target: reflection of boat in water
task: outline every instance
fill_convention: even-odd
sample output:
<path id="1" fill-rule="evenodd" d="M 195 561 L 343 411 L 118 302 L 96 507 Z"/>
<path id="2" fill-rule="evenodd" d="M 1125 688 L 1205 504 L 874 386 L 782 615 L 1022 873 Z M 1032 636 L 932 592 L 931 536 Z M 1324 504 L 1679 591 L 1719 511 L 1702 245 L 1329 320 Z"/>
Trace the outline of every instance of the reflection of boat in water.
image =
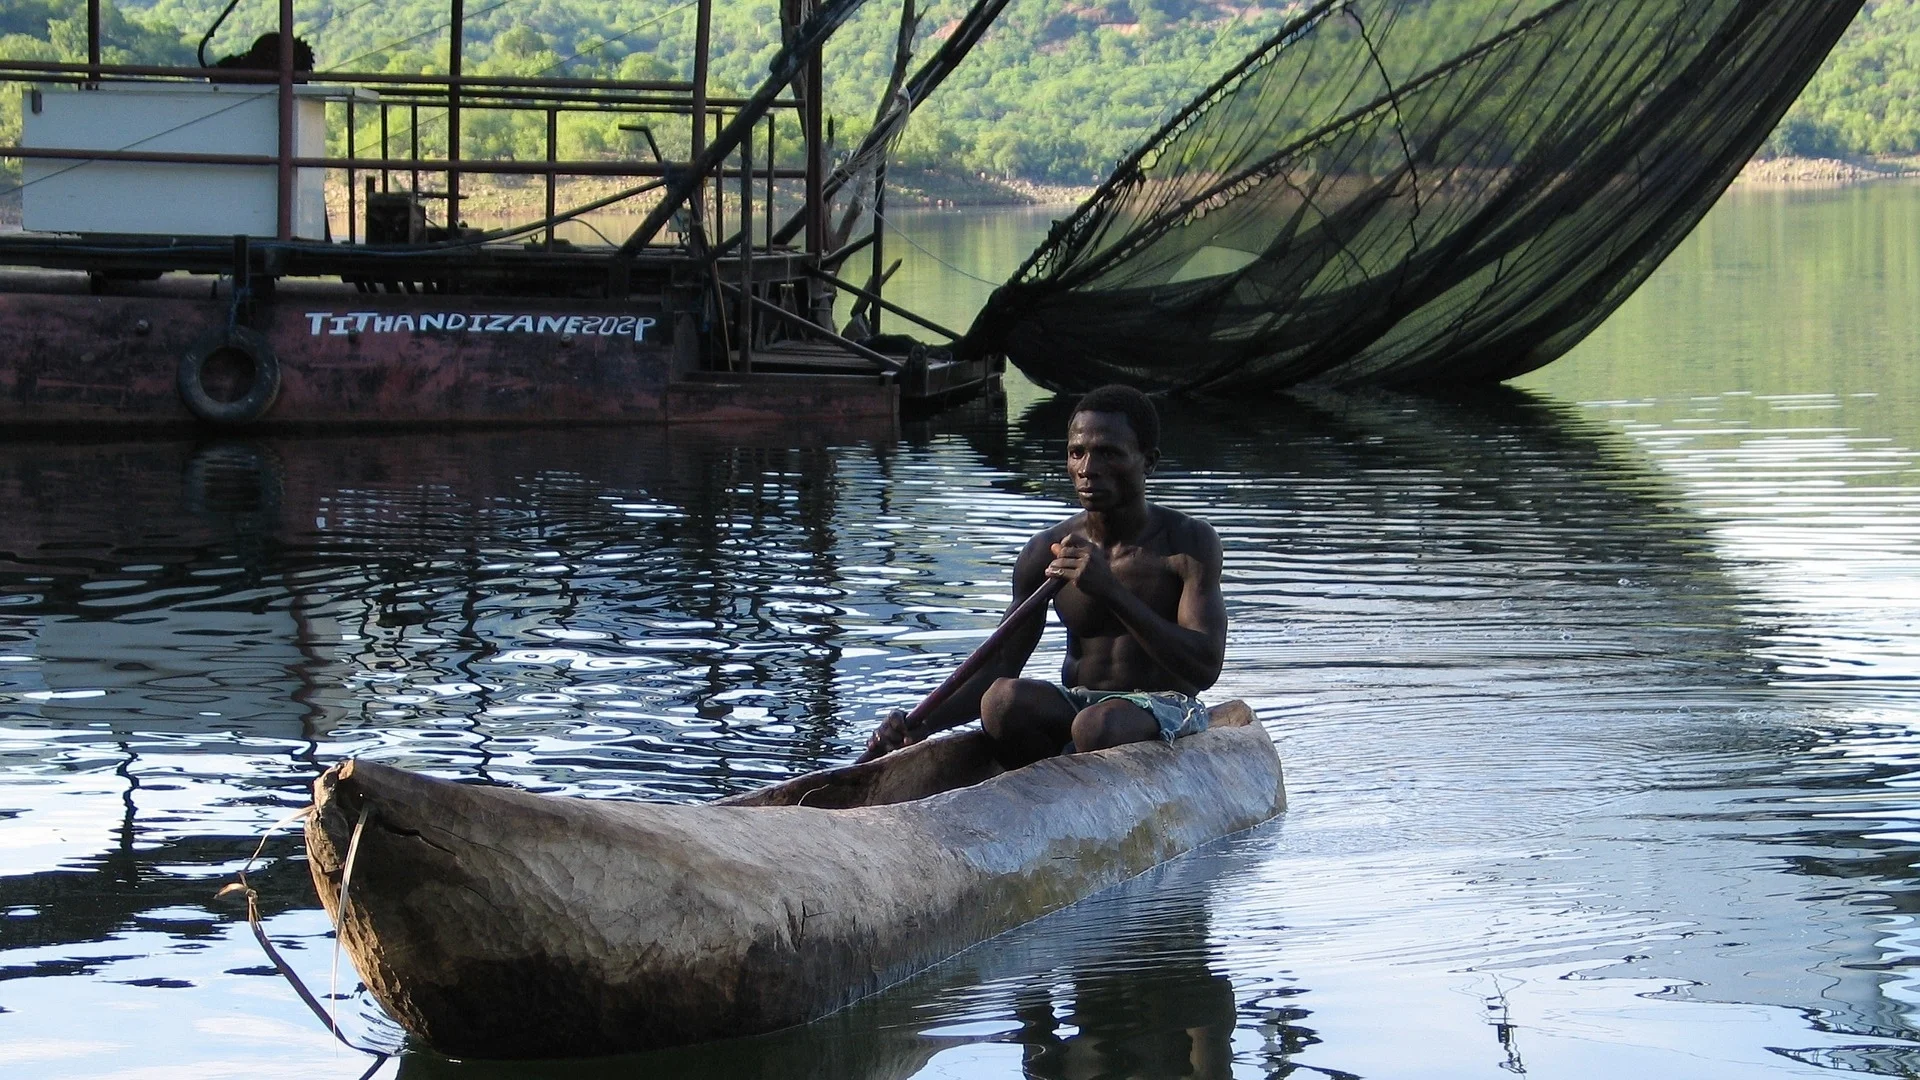
<path id="1" fill-rule="evenodd" d="M 364 714 L 368 704 L 342 685 L 340 666 L 371 671 L 390 664 L 403 638 L 441 633 L 468 640 L 481 633 L 467 601 L 495 576 L 478 553 L 561 545 L 581 567 L 605 566 L 619 581 L 637 537 L 651 537 L 665 552 L 638 545 L 645 576 L 685 603 L 671 613 L 694 617 L 733 600 L 732 578 L 720 571 L 735 514 L 804 548 L 790 564 L 830 580 L 837 451 L 763 426 L 731 428 L 722 440 L 700 431 L 594 429 L 545 446 L 507 432 L 86 443 L 0 442 L 0 592 L 46 614 L 14 648 L 48 658 L 104 659 L 73 680 L 97 696 L 60 700 L 61 715 L 108 725 L 113 730 L 298 729 L 313 737 Z M 812 681 L 790 687 L 794 700 L 816 702 L 823 718 L 833 714 L 831 671 L 789 655 L 785 664 Z M 727 480 L 744 475 L 796 487 L 795 497 L 761 500 L 734 492 Z M 883 421 L 815 431 L 846 445 L 891 437 L 894 425 Z M 519 581 L 524 604 L 563 603 L 562 588 L 548 576 Z M 619 606 L 628 618 L 668 614 L 663 596 L 646 595 Z M 449 683 L 474 681 L 471 671 L 423 657 Z M 771 684 L 770 657 L 745 660 Z M 171 704 L 175 694 L 217 694 Z"/>
<path id="2" fill-rule="evenodd" d="M 927 741 L 878 760 L 813 774 L 707 806 L 592 801 L 449 783 L 362 761 L 338 766 L 318 780 L 306 840 L 314 882 L 367 986 L 409 1032 L 442 1052 L 464 1057 L 543 1057 L 609 1054 L 764 1032 L 815 1019 L 975 944 L 1122 881 L 1200 845 L 1266 821 L 1285 806 L 1280 767 L 1270 737 L 1243 704 L 1216 705 L 1211 728 L 1168 745 L 1150 743 L 1059 757 L 1006 773 L 994 761 L 989 740 L 979 732 Z"/>

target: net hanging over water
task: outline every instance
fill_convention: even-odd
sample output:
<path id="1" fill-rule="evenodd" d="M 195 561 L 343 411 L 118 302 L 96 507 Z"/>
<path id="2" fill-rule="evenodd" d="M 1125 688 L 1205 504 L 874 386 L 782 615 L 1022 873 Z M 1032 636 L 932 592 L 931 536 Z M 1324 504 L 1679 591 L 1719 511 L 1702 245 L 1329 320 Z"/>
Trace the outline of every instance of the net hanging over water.
<path id="1" fill-rule="evenodd" d="M 1072 393 L 1117 380 L 1152 391 L 1217 393 L 1303 384 L 1466 384 L 1508 379 L 1559 358 L 1625 300 L 1697 224 L 1774 127 L 1863 4 L 1858 0 L 1347 0 L 1314 4 L 1155 134 L 996 291 L 966 336 L 972 353 L 1001 352 L 1043 387 Z"/>

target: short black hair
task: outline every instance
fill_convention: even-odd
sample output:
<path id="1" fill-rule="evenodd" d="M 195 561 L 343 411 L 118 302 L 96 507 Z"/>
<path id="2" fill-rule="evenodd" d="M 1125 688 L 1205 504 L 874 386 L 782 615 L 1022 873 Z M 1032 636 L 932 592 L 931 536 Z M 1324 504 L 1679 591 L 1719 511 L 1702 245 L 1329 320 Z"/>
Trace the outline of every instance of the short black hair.
<path id="1" fill-rule="evenodd" d="M 1125 416 L 1135 435 L 1138 446 L 1142 453 L 1152 453 L 1157 451 L 1159 439 L 1159 418 L 1155 407 L 1147 395 L 1132 387 L 1118 384 L 1111 384 L 1092 390 L 1081 397 L 1075 406 L 1072 415 L 1088 412 L 1117 413 Z"/>

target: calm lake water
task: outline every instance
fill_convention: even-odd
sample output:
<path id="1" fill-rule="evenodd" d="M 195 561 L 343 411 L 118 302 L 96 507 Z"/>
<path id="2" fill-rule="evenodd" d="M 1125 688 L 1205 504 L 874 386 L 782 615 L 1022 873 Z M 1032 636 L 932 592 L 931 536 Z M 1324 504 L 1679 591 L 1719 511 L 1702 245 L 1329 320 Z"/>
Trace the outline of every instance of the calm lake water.
<path id="1" fill-rule="evenodd" d="M 1172 411 L 1156 498 L 1213 520 L 1227 545 L 1230 659 L 1216 697 L 1244 696 L 1267 718 L 1285 761 L 1292 809 L 1280 820 L 989 943 L 818 1024 L 763 1038 L 594 1064 L 488 1066 L 411 1052 L 377 1067 L 380 1077 L 1368 1077 L 1890 1075 L 1920 1074 L 1920 886 L 1920 186 L 1787 194 L 1736 192 L 1633 302 L 1575 355 L 1513 387 L 1446 402 L 1386 394 Z M 267 965 L 235 907 L 213 896 L 327 765 L 349 756 L 582 796 L 702 800 L 852 757 L 876 714 L 922 695 L 988 631 L 1021 540 L 1067 510 L 1060 406 L 1016 381 L 1005 403 L 894 431 L 714 440 L 655 431 L 0 445 L 0 1071 L 11 1077 L 357 1077 L 376 1062 L 332 1042 Z M 314 987 L 338 986 L 343 1024 L 369 1046 L 398 1041 L 330 947 L 293 831 L 280 829 L 259 875 L 269 930 Z M 929 253 L 991 281 L 1025 257 L 1047 213 L 898 216 Z M 889 252 L 910 257 L 895 293 L 959 326 L 990 288 L 893 239 Z M 1053 631 L 1029 671 L 1055 671 L 1063 642 Z"/>

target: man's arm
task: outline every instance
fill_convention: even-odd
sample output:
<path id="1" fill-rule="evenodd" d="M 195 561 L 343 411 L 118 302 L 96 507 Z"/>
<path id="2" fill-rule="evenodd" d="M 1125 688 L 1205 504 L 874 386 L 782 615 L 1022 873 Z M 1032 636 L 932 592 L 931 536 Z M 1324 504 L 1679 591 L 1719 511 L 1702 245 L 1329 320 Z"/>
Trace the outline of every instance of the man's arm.
<path id="1" fill-rule="evenodd" d="M 905 711 L 897 710 L 888 716 L 869 741 L 869 750 L 883 746 L 889 751 L 925 736 L 969 722 L 979 716 L 981 699 L 997 678 L 1019 676 L 1044 632 L 1045 618 L 1043 613 L 1014 629 L 989 663 L 925 719 L 922 728 L 910 733 L 904 728 Z M 1052 558 L 1050 532 L 1043 532 L 1031 538 L 1016 561 L 1012 583 L 1012 600 L 1007 610 L 1008 615 L 1036 591 L 1047 578 L 1046 569 Z"/>
<path id="2" fill-rule="evenodd" d="M 1176 553 L 1167 557 L 1168 565 L 1184 582 L 1174 622 L 1166 619 L 1128 590 L 1113 576 L 1102 548 L 1078 534 L 1066 536 L 1055 547 L 1059 554 L 1048 567 L 1048 575 L 1063 577 L 1107 607 L 1148 655 L 1171 675 L 1201 691 L 1216 683 L 1224 662 L 1227 620 L 1221 587 L 1222 551 L 1216 532 L 1203 521 L 1188 518 Z"/>

